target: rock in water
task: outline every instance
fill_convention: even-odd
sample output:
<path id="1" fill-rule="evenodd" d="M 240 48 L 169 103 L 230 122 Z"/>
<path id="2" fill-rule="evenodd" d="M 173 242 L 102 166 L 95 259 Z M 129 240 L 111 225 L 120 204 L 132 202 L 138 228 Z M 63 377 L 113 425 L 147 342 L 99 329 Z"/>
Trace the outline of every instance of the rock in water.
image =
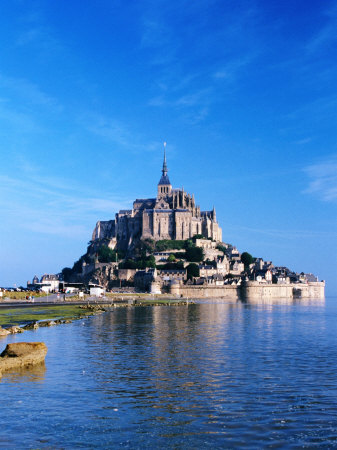
<path id="1" fill-rule="evenodd" d="M 13 326 L 9 328 L 6 330 L 10 332 L 10 334 L 23 333 L 24 331 L 24 329 L 17 326 Z"/>
<path id="2" fill-rule="evenodd" d="M 35 330 L 39 328 L 39 326 L 37 322 L 32 322 L 34 323 L 30 323 L 24 326 L 23 328 L 29 330 Z"/>
<path id="3" fill-rule="evenodd" d="M 0 328 L 0 337 L 5 336 L 6 336 L 11 333 L 8 331 L 8 330 L 1 327 Z"/>
<path id="4" fill-rule="evenodd" d="M 52 320 L 48 320 L 48 321 L 39 322 L 38 326 L 41 327 L 48 327 L 53 326 L 57 324 L 56 322 Z"/>
<path id="5" fill-rule="evenodd" d="M 0 377 L 2 372 L 7 370 L 31 366 L 43 362 L 47 353 L 47 347 L 44 343 L 40 342 L 29 343 L 23 342 L 21 343 L 12 343 L 7 345 L 5 349 L 0 356 Z"/>

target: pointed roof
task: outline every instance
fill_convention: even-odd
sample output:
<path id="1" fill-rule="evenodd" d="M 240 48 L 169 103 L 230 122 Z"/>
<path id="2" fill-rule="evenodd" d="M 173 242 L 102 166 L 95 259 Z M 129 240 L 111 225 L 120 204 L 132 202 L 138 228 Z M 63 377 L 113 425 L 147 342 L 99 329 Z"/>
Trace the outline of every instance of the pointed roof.
<path id="1" fill-rule="evenodd" d="M 166 143 L 164 143 L 164 158 L 163 162 L 162 175 L 158 184 L 159 185 L 171 185 L 169 178 L 167 174 L 168 172 L 166 158 Z"/>

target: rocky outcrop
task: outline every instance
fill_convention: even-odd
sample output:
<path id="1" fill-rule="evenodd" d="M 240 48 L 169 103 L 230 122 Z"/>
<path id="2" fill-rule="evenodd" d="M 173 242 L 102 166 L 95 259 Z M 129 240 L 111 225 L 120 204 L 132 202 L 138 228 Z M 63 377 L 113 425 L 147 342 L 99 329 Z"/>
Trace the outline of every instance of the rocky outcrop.
<path id="1" fill-rule="evenodd" d="M 23 333 L 24 331 L 24 329 L 18 326 L 12 326 L 6 330 L 9 331 L 10 334 Z"/>
<path id="2" fill-rule="evenodd" d="M 10 331 L 8 331 L 8 330 L 1 327 L 0 328 L 0 337 L 3 337 L 8 335 L 9 333 L 10 335 Z"/>
<path id="3" fill-rule="evenodd" d="M 106 239 L 111 239 L 115 237 L 115 220 L 110 220 L 108 221 L 99 221 L 97 222 L 94 230 L 92 236 L 92 241 L 94 241 Z"/>
<path id="4" fill-rule="evenodd" d="M 47 347 L 44 343 L 40 342 L 29 343 L 23 342 L 21 343 L 12 343 L 7 345 L 5 349 L 0 356 L 0 376 L 5 371 L 25 367 L 27 367 L 44 362 L 47 351 Z"/>
<path id="5" fill-rule="evenodd" d="M 102 267 L 97 268 L 90 276 L 89 283 L 91 283 L 98 284 L 102 286 L 106 289 L 110 287 L 110 283 L 112 280 L 116 280 L 116 276 L 114 272 L 115 266 L 115 264 L 111 264 L 107 263 L 103 265 L 102 266 Z"/>
<path id="6" fill-rule="evenodd" d="M 39 326 L 37 322 L 32 322 L 34 323 L 30 323 L 24 326 L 23 328 L 27 330 L 36 330 L 40 327 Z"/>
<path id="7" fill-rule="evenodd" d="M 57 323 L 56 322 L 52 320 L 48 320 L 48 321 L 39 322 L 39 327 L 49 327 L 57 325 Z M 60 321 L 59 323 L 61 323 Z"/>

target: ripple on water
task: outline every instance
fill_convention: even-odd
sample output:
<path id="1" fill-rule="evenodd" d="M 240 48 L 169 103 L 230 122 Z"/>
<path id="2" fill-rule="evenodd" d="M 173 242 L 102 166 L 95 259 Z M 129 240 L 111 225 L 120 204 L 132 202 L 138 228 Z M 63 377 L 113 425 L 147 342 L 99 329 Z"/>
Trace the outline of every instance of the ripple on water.
<path id="1" fill-rule="evenodd" d="M 101 448 L 114 447 L 138 448 L 149 447 L 221 447 L 244 448 L 317 446 L 330 448 L 337 445 L 337 395 L 336 380 L 337 366 L 336 337 L 337 299 L 330 299 L 326 303 L 301 305 L 254 305 L 222 302 L 197 304 L 175 308 L 166 307 L 121 309 L 82 321 L 7 338 L 2 343 L 18 340 L 45 341 L 49 349 L 44 369 L 6 374 L 0 384 L 5 408 L 1 408 L 0 446 L 8 448 L 27 447 L 72 448 L 77 446 Z"/>

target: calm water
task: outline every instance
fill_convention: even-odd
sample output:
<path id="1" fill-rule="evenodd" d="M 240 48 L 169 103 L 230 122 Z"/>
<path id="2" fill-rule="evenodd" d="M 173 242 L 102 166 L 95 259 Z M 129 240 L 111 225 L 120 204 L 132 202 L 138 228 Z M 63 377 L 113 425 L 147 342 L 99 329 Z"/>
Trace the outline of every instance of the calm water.
<path id="1" fill-rule="evenodd" d="M 85 320 L 2 339 L 1 349 L 10 341 L 44 341 L 49 349 L 45 366 L 21 373 L 5 375 L 0 383 L 1 400 L 0 417 L 0 447 L 5 448 L 213 448 L 298 448 L 307 447 L 328 448 L 337 447 L 337 298 L 329 298 L 324 301 L 270 305 L 234 303 L 219 301 L 179 307 L 145 307 L 121 309 Z"/>

